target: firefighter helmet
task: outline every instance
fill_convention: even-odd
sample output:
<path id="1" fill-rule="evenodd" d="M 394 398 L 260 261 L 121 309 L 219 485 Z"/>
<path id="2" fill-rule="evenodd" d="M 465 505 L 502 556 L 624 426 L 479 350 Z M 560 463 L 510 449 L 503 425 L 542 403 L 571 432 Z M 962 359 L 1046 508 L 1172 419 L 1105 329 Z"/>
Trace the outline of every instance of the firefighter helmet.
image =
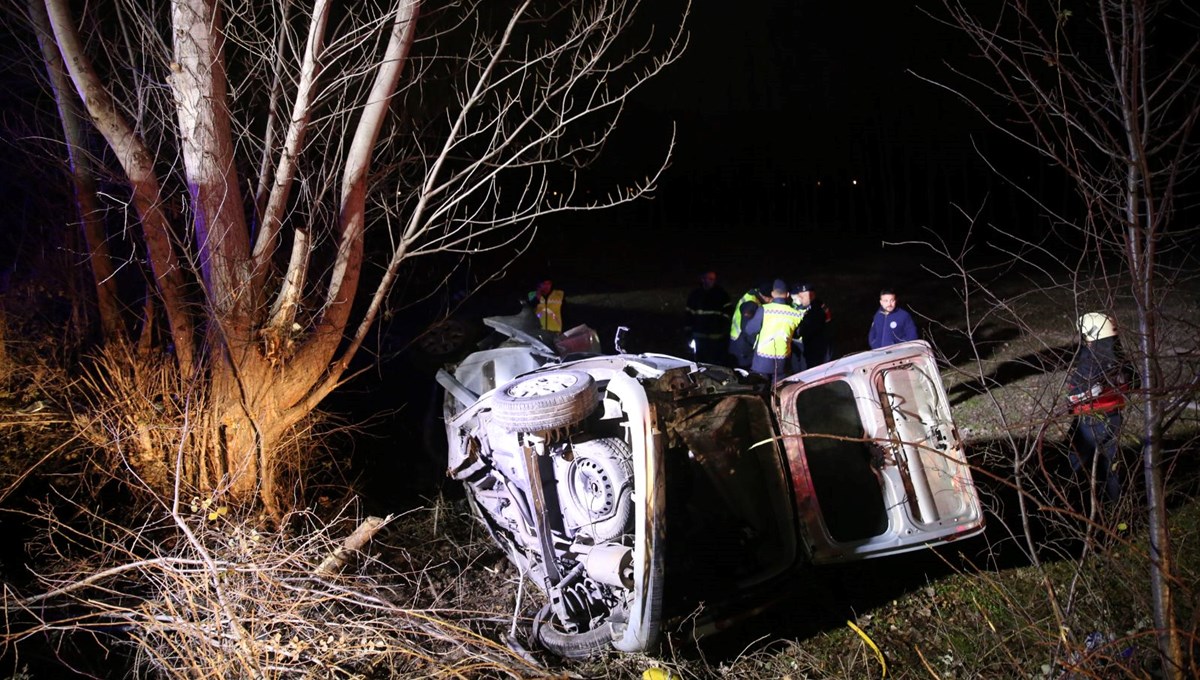
<path id="1" fill-rule="evenodd" d="M 1090 312 L 1081 316 L 1079 320 L 1079 328 L 1083 338 L 1087 341 L 1094 341 L 1110 337 L 1115 336 L 1117 332 L 1114 320 L 1110 317 L 1102 313 L 1096 312 Z"/>

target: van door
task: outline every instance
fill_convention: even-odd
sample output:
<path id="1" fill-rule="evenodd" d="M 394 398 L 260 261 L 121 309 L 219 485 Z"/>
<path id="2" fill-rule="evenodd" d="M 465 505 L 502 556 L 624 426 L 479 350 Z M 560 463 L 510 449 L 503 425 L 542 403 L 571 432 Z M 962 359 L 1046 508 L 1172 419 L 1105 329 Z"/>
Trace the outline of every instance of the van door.
<path id="1" fill-rule="evenodd" d="M 791 377 L 779 386 L 777 406 L 803 537 L 814 563 L 826 563 L 894 554 L 941 542 L 957 540 L 981 533 L 984 522 L 979 500 L 932 353 L 922 340 L 846 357 Z"/>

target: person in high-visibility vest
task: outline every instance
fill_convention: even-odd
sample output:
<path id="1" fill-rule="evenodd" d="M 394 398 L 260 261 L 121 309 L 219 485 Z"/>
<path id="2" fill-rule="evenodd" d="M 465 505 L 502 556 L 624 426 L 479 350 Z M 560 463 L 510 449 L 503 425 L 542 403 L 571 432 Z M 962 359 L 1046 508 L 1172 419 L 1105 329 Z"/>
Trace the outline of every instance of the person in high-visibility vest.
<path id="1" fill-rule="evenodd" d="M 793 306 L 786 283 L 782 280 L 776 279 L 772 287 L 771 301 L 763 305 L 758 315 L 748 323 L 745 329 L 746 333 L 755 336 L 755 353 L 751 367 L 751 371 L 767 377 L 775 382 L 791 374 L 790 359 L 794 341 L 804 314 Z"/>
<path id="2" fill-rule="evenodd" d="M 544 330 L 557 333 L 562 332 L 563 328 L 562 305 L 563 307 L 564 294 L 562 290 L 555 289 L 551 280 L 547 279 L 540 282 L 535 290 L 529 293 L 529 302 L 534 308 L 540 327 Z"/>
<path id="3" fill-rule="evenodd" d="M 735 367 L 749 370 L 753 361 L 754 351 L 754 337 L 745 333 L 745 327 L 758 313 L 764 303 L 769 301 L 771 284 L 767 281 L 748 291 L 737 301 L 733 309 L 729 335 L 729 353 L 733 359 Z"/>

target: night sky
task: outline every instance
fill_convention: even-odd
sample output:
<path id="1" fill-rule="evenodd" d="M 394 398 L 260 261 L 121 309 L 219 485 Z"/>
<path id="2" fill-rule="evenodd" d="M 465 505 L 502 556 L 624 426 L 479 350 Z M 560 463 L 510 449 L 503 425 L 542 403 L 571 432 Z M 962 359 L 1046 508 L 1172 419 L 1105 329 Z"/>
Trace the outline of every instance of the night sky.
<path id="1" fill-rule="evenodd" d="M 953 231 L 950 200 L 973 202 L 996 190 L 972 146 L 972 139 L 986 148 L 993 134 L 972 110 L 948 93 L 914 76 L 909 70 L 934 78 L 952 79 L 944 60 L 961 67 L 972 65 L 963 39 L 910 3 L 839 3 L 751 0 L 733 10 L 716 3 L 696 3 L 689 21 L 690 45 L 683 57 L 638 95 L 604 165 L 628 171 L 646 150 L 662 150 L 674 124 L 679 138 L 673 162 L 655 202 L 623 210 L 623 220 L 674 232 L 683 227 L 714 231 L 728 226 L 761 229 L 766 234 L 787 237 L 796 229 L 846 231 L 865 236 L 907 236 L 929 227 Z M 664 24 L 678 3 L 656 5 Z"/>
<path id="2" fill-rule="evenodd" d="M 688 52 L 644 97 L 649 106 L 681 122 L 688 134 L 680 148 L 681 166 L 760 165 L 776 170 L 815 173 L 854 169 L 849 151 L 857 137 L 882 127 L 894 131 L 907 128 L 913 137 L 936 128 L 926 124 L 935 118 L 944 120 L 948 104 L 955 116 L 964 119 L 962 106 L 905 72 L 909 67 L 924 72 L 940 65 L 940 45 L 954 37 L 908 3 L 837 3 L 751 0 L 732 12 L 715 3 L 699 3 L 693 8 L 690 24 L 692 39 Z"/>
<path id="3" fill-rule="evenodd" d="M 1015 205 L 972 147 L 973 142 L 987 149 L 995 133 L 962 101 L 908 72 L 955 81 L 945 62 L 968 68 L 974 63 L 963 38 L 908 2 L 852 3 L 750 0 L 735 7 L 709 2 L 695 2 L 688 23 L 690 42 L 684 56 L 637 94 L 598 168 L 600 178 L 638 176 L 652 168 L 675 126 L 678 140 L 672 162 L 653 199 L 600 213 L 564 217 L 564 229 L 544 229 L 527 272 L 541 269 L 569 279 L 591 262 L 569 257 L 583 229 L 596 254 L 623 245 L 660 253 L 665 275 L 687 281 L 708 265 L 729 269 L 742 261 L 765 257 L 779 274 L 791 277 L 817 259 L 852 259 L 867 246 L 878 252 L 882 242 L 928 237 L 931 230 L 953 241 L 968 228 L 954 204 L 986 209 L 987 217 L 1005 225 L 1034 223 L 1011 213 Z M 664 32 L 682 3 L 672 0 L 652 5 Z M 731 271 L 740 287 L 745 277 Z"/>

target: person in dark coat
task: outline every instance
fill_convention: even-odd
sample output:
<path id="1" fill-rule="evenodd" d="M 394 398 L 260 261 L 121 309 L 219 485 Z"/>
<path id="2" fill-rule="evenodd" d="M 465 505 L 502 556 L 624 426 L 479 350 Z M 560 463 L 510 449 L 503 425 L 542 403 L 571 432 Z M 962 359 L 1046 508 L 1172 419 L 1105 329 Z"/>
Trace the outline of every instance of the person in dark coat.
<path id="1" fill-rule="evenodd" d="M 916 326 L 910 314 L 898 305 L 895 293 L 891 288 L 884 288 L 880 293 L 880 307 L 875 313 L 869 333 L 868 340 L 871 349 L 877 349 L 900 343 L 918 339 L 918 334 Z"/>
<path id="2" fill-rule="evenodd" d="M 824 302 L 815 297 L 815 292 L 810 283 L 800 283 L 791 287 L 791 298 L 794 306 L 804 314 L 799 327 L 800 342 L 794 353 L 796 370 L 802 370 L 826 363 L 833 359 L 832 335 L 831 328 L 832 317 L 831 312 Z"/>
<path id="3" fill-rule="evenodd" d="M 1103 497 L 1109 504 L 1119 500 L 1122 490 L 1118 456 L 1122 413 L 1130 375 L 1119 341 L 1115 321 L 1104 313 L 1092 312 L 1083 315 L 1079 321 L 1082 344 L 1070 371 L 1067 383 L 1068 403 L 1074 418 L 1072 429 L 1073 450 L 1069 457 L 1072 470 L 1090 475 L 1095 464 L 1096 482 L 1103 484 Z"/>
<path id="4" fill-rule="evenodd" d="M 727 337 L 733 304 L 727 292 L 717 284 L 717 274 L 709 270 L 700 276 L 700 286 L 689 294 L 686 304 L 686 328 L 692 341 L 696 360 L 700 362 L 724 365 L 729 363 Z"/>

